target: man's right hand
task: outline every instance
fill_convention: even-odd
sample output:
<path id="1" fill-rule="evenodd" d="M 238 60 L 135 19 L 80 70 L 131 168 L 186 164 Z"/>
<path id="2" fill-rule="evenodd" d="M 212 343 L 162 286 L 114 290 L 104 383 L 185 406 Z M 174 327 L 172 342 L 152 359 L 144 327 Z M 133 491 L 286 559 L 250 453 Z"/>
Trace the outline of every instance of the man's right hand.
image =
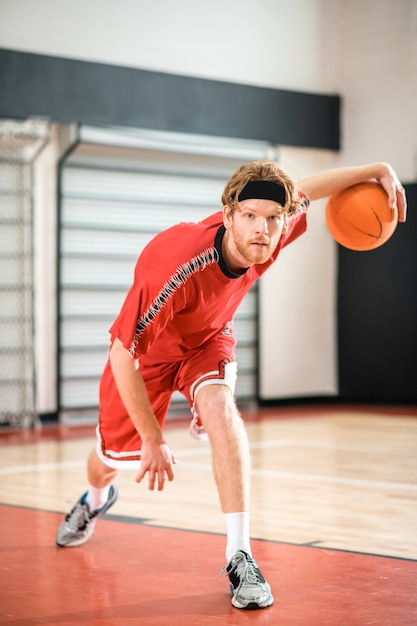
<path id="1" fill-rule="evenodd" d="M 136 482 L 140 483 L 148 473 L 148 490 L 154 490 L 156 480 L 158 491 L 163 490 L 166 479 L 172 481 L 175 475 L 173 467 L 177 460 L 169 447 L 166 443 L 159 444 L 146 442 L 142 442 L 141 457 L 141 468 L 136 477 Z"/>

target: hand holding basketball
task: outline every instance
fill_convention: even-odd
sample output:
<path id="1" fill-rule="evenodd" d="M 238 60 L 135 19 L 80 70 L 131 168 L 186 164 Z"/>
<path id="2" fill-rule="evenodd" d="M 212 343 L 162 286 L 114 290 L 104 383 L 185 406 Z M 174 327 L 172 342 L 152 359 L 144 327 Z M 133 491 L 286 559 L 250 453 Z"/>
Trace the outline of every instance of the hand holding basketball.
<path id="1" fill-rule="evenodd" d="M 361 251 L 374 249 L 381 246 L 393 235 L 398 223 L 398 212 L 397 207 L 389 207 L 388 194 L 378 182 L 364 182 L 346 188 L 334 194 L 329 198 L 326 208 L 326 220 L 330 233 L 337 242 L 348 249 Z"/>
<path id="2" fill-rule="evenodd" d="M 386 167 L 386 171 L 377 178 L 378 181 L 386 191 L 388 198 L 389 206 L 392 207 L 396 206 L 398 210 L 398 222 L 406 222 L 407 206 L 405 192 L 403 187 L 400 182 L 397 175 L 393 169 L 388 163 L 382 164 Z"/>

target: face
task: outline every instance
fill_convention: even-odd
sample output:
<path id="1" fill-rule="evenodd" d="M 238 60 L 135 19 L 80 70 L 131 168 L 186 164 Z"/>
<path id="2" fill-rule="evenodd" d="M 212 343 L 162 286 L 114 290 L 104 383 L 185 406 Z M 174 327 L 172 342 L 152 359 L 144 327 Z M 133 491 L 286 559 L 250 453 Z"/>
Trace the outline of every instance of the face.
<path id="1" fill-rule="evenodd" d="M 223 255 L 226 263 L 230 270 L 236 270 L 256 264 L 266 263 L 278 245 L 281 234 L 286 230 L 286 217 L 280 204 L 269 200 L 259 199 L 249 199 L 238 203 L 238 207 L 233 213 L 227 205 L 223 210 L 223 218 L 226 231 L 223 243 Z"/>

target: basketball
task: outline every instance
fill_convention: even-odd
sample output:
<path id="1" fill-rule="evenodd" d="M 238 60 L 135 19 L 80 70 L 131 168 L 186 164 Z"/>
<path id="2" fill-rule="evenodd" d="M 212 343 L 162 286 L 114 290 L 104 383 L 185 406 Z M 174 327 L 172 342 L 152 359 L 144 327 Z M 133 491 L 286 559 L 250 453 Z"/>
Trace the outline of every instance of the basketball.
<path id="1" fill-rule="evenodd" d="M 382 186 L 375 182 L 366 182 L 351 186 L 331 196 L 328 201 L 325 214 L 327 226 L 333 238 L 341 245 L 349 249 L 359 251 L 371 250 L 381 246 L 391 237 L 395 230 L 398 222 L 398 210 L 390 208 L 388 202 L 388 197 Z"/>

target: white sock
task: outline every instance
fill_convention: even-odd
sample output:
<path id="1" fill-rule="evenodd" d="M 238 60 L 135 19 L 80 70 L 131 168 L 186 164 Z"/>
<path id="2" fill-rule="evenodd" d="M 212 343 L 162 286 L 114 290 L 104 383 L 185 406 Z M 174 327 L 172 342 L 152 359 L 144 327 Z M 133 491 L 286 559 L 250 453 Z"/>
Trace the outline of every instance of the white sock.
<path id="1" fill-rule="evenodd" d="M 238 550 L 243 550 L 251 556 L 252 556 L 250 544 L 249 531 L 249 512 L 237 512 L 235 513 L 228 513 L 224 514 L 226 525 L 227 535 L 226 558 L 228 563 Z"/>
<path id="2" fill-rule="evenodd" d="M 108 498 L 110 487 L 109 485 L 103 488 L 97 488 L 89 484 L 86 500 L 91 512 L 97 509 L 102 507 L 106 502 Z"/>

